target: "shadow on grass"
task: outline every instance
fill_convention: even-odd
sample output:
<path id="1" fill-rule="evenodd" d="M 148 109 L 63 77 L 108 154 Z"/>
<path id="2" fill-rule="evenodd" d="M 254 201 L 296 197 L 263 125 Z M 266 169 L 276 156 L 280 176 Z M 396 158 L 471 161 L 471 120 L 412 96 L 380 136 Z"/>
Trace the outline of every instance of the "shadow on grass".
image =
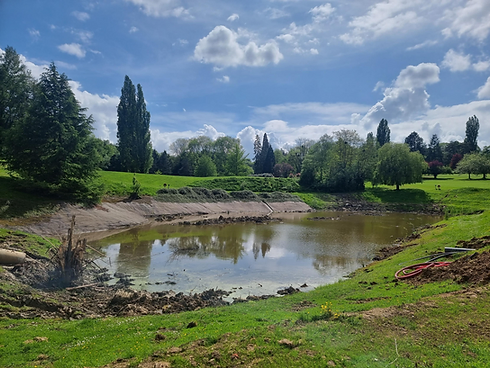
<path id="1" fill-rule="evenodd" d="M 433 202 L 431 198 L 424 190 L 418 189 L 403 189 L 397 190 L 385 188 L 367 188 L 366 191 L 367 197 L 378 202 L 385 203 L 402 203 L 425 204 L 429 204 Z"/>
<path id="2" fill-rule="evenodd" d="M 30 193 L 22 189 L 19 185 L 19 181 L 20 180 L 8 177 L 0 177 L 0 220 L 8 220 L 16 218 L 36 217 L 46 215 L 53 212 L 58 208 L 60 201 L 52 198 L 47 197 L 34 191 Z"/>

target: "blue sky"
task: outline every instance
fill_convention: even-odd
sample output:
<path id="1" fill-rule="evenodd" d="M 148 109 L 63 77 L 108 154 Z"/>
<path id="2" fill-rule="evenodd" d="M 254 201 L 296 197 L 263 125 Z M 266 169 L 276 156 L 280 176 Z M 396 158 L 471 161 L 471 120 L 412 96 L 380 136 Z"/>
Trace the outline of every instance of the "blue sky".
<path id="1" fill-rule="evenodd" d="M 95 135 L 116 142 L 116 109 L 125 75 L 142 85 L 150 114 L 153 146 L 159 151 L 167 149 L 178 138 L 206 135 L 215 138 L 226 135 L 239 138 L 250 153 L 255 134 L 269 133 L 274 148 L 292 146 L 298 138 L 315 139 L 342 129 L 354 129 L 364 138 L 369 131 L 375 132 L 381 117 L 388 120 L 393 141 L 402 142 L 414 129 L 428 142 L 432 134 L 438 134 L 441 141 L 464 140 L 467 117 L 475 115 L 480 119 L 479 146 L 490 145 L 490 0 L 363 0 L 341 1 L 291 0 L 103 0 L 60 1 L 56 0 L 0 0 L 0 49 L 11 46 L 22 56 L 35 77 L 52 61 L 69 77 L 77 98 L 95 119 Z"/>

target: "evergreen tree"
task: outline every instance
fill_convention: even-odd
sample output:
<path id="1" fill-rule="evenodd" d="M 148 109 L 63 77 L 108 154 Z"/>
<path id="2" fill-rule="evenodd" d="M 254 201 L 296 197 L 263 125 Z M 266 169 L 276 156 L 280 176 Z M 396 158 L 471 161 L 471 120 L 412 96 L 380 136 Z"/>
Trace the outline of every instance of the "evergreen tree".
<path id="1" fill-rule="evenodd" d="M 12 47 L 8 46 L 5 50 L 4 54 L 0 56 L 0 159 L 2 158 L 3 146 L 2 139 L 6 136 L 7 132 L 16 122 L 20 122 L 26 118 L 30 102 L 30 98 L 34 83 L 25 65 L 21 62 L 20 57 Z"/>
<path id="2" fill-rule="evenodd" d="M 240 176 L 244 176 L 250 174 L 250 169 L 247 163 L 247 156 L 248 156 L 238 140 L 232 149 L 229 153 L 227 159 L 227 172 L 229 175 Z"/>
<path id="3" fill-rule="evenodd" d="M 125 76 L 124 84 L 121 93 L 120 101 L 117 111 L 118 115 L 117 128 L 118 148 L 120 156 L 120 163 L 122 170 L 130 172 L 148 172 L 152 164 L 152 152 L 149 127 L 150 121 L 150 113 L 146 110 L 146 106 L 141 85 L 137 85 L 137 93 L 134 85 L 128 76 Z"/>
<path id="4" fill-rule="evenodd" d="M 271 175 L 273 171 L 273 167 L 275 166 L 275 159 L 274 152 L 271 145 L 269 143 L 268 138 L 266 133 L 264 133 L 261 152 L 259 159 L 259 160 L 261 164 L 261 169 L 259 173 L 271 173 Z"/>
<path id="5" fill-rule="evenodd" d="M 477 139 L 479 131 L 479 121 L 475 114 L 467 120 L 466 127 L 466 136 L 464 141 L 465 149 L 465 153 L 470 153 L 477 152 L 479 149 L 477 142 Z"/>
<path id="6" fill-rule="evenodd" d="M 385 144 L 390 142 L 390 130 L 388 126 L 388 122 L 387 120 L 383 118 L 380 122 L 377 128 L 377 135 L 376 137 L 379 147 L 381 147 Z"/>
<path id="7" fill-rule="evenodd" d="M 262 164 L 261 159 L 262 147 L 258 133 L 255 137 L 254 144 L 254 174 L 258 174 L 262 173 Z"/>
<path id="8" fill-rule="evenodd" d="M 96 176 L 100 158 L 97 152 L 95 140 L 91 132 L 93 120 L 91 116 L 87 118 L 70 88 L 66 74 L 59 74 L 54 63 L 51 63 L 41 76 L 33 91 L 32 104 L 27 118 L 16 123 L 9 131 L 6 159 L 8 168 L 25 178 L 46 183 L 57 191 L 72 193 L 82 196 L 90 195 L 92 181 Z"/>
<path id="9" fill-rule="evenodd" d="M 426 152 L 426 146 L 423 139 L 417 132 L 413 131 L 410 135 L 405 138 L 405 143 L 408 145 L 411 152 L 419 152 L 423 155 L 425 156 Z"/>
<path id="10" fill-rule="evenodd" d="M 442 162 L 443 158 L 442 150 L 440 146 L 440 142 L 438 137 L 435 133 L 431 138 L 427 151 L 426 161 L 429 162 L 435 161 Z"/>

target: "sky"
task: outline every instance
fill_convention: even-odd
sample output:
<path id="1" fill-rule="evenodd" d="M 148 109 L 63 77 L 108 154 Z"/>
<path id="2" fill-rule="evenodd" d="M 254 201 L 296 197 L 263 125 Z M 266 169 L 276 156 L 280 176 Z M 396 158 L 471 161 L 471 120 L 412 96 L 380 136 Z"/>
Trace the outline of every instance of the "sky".
<path id="1" fill-rule="evenodd" d="M 464 140 L 466 121 L 475 114 L 480 120 L 479 147 L 490 145 L 490 0 L 354 0 L 344 1 L 288 0 L 33 0 L 0 0 L 0 50 L 10 45 L 19 53 L 36 78 L 51 61 L 70 79 L 71 86 L 78 100 L 95 119 L 94 132 L 97 137 L 117 143 L 117 109 L 125 74 L 136 84 L 141 84 L 151 117 L 150 127 L 153 146 L 159 152 L 167 150 L 176 139 L 205 135 L 214 139 L 225 135 L 240 138 L 247 152 L 252 152 L 254 135 L 267 133 L 273 148 L 291 148 L 300 138 L 318 140 L 322 135 L 345 129 L 356 130 L 363 139 L 370 132 L 375 132 L 381 118 L 388 119 L 392 142 L 402 142 L 414 130 L 428 143 L 433 134 L 437 134 L 441 141 Z"/>

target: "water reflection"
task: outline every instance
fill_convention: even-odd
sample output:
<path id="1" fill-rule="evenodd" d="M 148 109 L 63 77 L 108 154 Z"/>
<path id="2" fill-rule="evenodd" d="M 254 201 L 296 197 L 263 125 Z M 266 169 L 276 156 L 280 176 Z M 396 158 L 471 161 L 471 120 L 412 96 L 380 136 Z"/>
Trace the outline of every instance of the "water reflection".
<path id="1" fill-rule="evenodd" d="M 312 287 L 336 281 L 343 276 L 368 263 L 378 248 L 392 243 L 394 239 L 408 235 L 417 227 L 437 221 L 434 217 L 406 214 L 392 214 L 384 216 L 367 216 L 332 213 L 292 215 L 281 223 L 273 223 L 268 225 L 240 224 L 201 227 L 164 225 L 133 229 L 90 244 L 102 248 L 111 260 L 111 271 L 131 274 L 141 288 L 153 291 L 167 289 L 162 284 L 170 281 L 178 283 L 171 288 L 177 291 L 200 291 L 212 287 L 220 287 L 229 290 L 233 287 L 242 287 L 241 295 L 273 293 L 280 287 L 297 286 L 306 283 Z M 326 218 L 317 220 L 307 220 L 313 216 Z"/>

